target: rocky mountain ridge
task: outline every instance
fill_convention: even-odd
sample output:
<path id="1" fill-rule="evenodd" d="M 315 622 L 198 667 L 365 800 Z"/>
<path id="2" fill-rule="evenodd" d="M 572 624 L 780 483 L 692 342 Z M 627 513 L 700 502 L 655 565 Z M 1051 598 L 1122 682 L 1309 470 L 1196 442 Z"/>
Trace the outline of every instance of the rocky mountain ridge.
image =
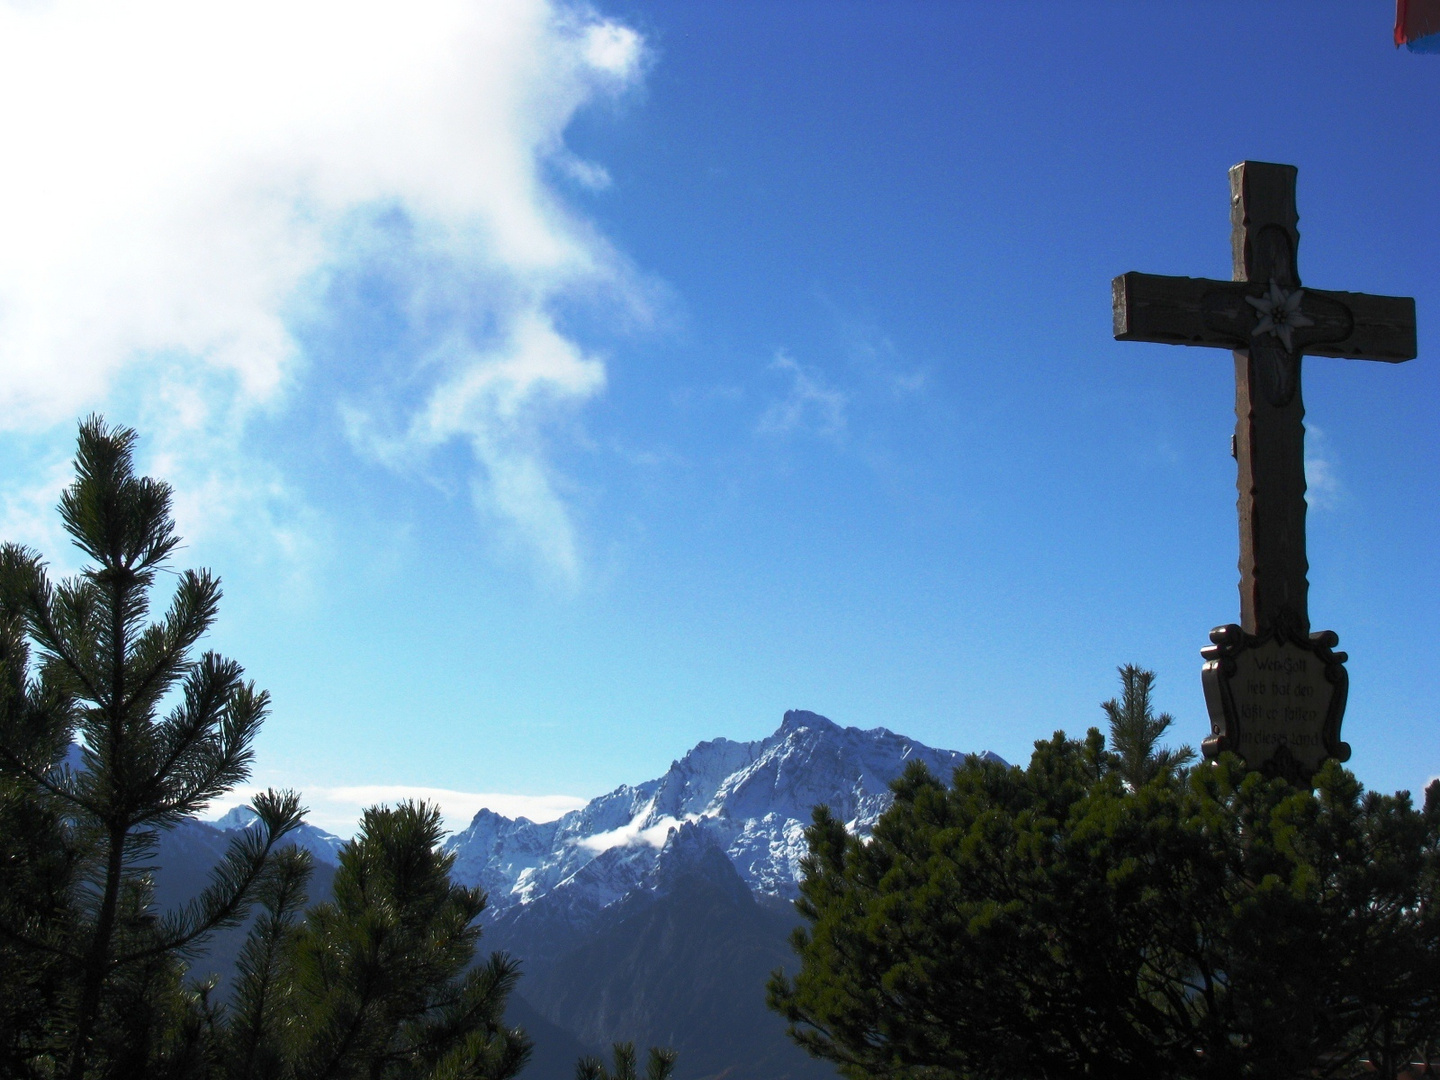
<path id="1" fill-rule="evenodd" d="M 856 833 L 866 835 L 892 800 L 888 785 L 911 761 L 919 760 L 945 780 L 968 755 L 929 747 L 884 728 L 865 730 L 843 727 L 816 713 L 790 709 L 773 735 L 748 743 L 719 738 L 699 743 L 660 777 L 638 785 L 625 785 L 554 821 L 539 823 L 483 810 L 446 844 L 456 857 L 452 877 L 487 890 L 492 920 L 547 898 L 546 908 L 569 911 L 569 919 L 582 923 L 637 888 L 644 888 L 672 837 L 687 824 L 705 835 L 730 861 L 746 886 L 759 895 L 787 898 L 795 896 L 806 848 L 803 834 L 814 806 L 823 802 Z"/>

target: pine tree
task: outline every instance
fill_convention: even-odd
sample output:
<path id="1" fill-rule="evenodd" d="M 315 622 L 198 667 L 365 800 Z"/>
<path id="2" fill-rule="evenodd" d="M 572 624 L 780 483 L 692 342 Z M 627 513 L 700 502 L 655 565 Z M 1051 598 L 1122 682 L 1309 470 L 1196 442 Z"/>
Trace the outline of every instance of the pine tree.
<path id="1" fill-rule="evenodd" d="M 181 572 L 164 616 L 148 622 L 153 587 L 177 546 L 168 484 L 134 474 L 135 433 L 92 416 L 80 424 L 74 482 L 60 498 L 63 527 L 90 562 L 78 575 L 52 585 L 37 554 L 11 544 L 0 550 L 0 694 L 0 819 L 29 822 L 29 837 L 6 839 L 9 873 L 0 889 L 0 963 L 19 1000 L 38 1003 L 23 1035 L 9 1033 L 15 1068 L 79 1080 L 100 1074 L 157 1074 L 168 1054 L 176 1068 L 198 1043 L 210 1009 L 204 991 L 183 986 L 183 960 L 215 930 L 243 920 L 277 841 L 300 823 L 302 811 L 294 794 L 265 793 L 252 803 L 261 825 L 234 841 L 203 893 L 184 908 L 161 915 L 154 911 L 151 872 L 157 836 L 248 777 L 252 742 L 268 709 L 268 696 L 243 678 L 241 666 L 212 652 L 193 653 L 217 614 L 221 585 L 207 570 Z M 65 753 L 78 735 L 83 763 L 78 771 L 65 765 Z M 37 847 L 27 853 L 13 850 L 30 838 Z"/>
<path id="2" fill-rule="evenodd" d="M 470 967 L 481 930 L 475 921 L 486 904 L 482 891 L 453 884 L 447 877 L 455 856 L 440 849 L 443 833 L 438 807 L 406 802 L 396 808 L 366 809 L 356 840 L 342 848 L 332 901 L 301 912 L 306 865 L 299 855 L 275 878 L 241 958 L 235 1012 L 226 1034 L 227 1080 L 460 1080 L 508 1080 L 527 1060 L 531 1045 L 523 1032 L 503 1025 L 505 1002 L 518 976 L 518 962 L 496 953 L 480 966 Z"/>
<path id="3" fill-rule="evenodd" d="M 253 741 L 269 704 L 233 661 L 194 649 L 217 615 L 220 583 L 206 571 L 182 572 L 164 616 L 148 623 L 151 592 L 177 545 L 167 484 L 133 474 L 134 433 L 92 417 L 81 424 L 74 482 L 60 500 L 61 521 L 90 562 L 79 575 L 52 586 L 38 555 L 13 544 L 0 549 L 0 1076 L 31 1078 L 142 1077 L 169 1080 L 508 1080 L 525 1064 L 530 1043 L 522 1031 L 503 1026 L 506 999 L 518 975 L 518 963 L 500 954 L 473 965 L 484 892 L 451 884 L 438 809 L 418 804 L 366 810 L 357 839 L 343 847 L 332 901 L 305 909 L 312 859 L 293 845 L 276 846 L 302 819 L 296 795 L 267 792 L 252 801 L 260 826 L 240 832 L 201 895 L 177 912 L 156 912 L 152 875 L 158 833 L 189 817 L 248 776 Z M 186 962 L 212 931 L 240 924 L 255 904 L 261 906 L 238 960 L 233 1001 L 216 1002 L 210 985 L 189 983 Z"/>
<path id="4" fill-rule="evenodd" d="M 287 952 L 294 946 L 296 925 L 307 901 L 306 889 L 314 866 L 310 852 L 291 845 L 278 851 L 274 873 L 267 878 L 258 897 L 261 912 L 251 929 L 237 959 L 236 984 L 231 1007 L 213 1040 L 219 1044 L 224 1067 L 220 1074 L 228 1080 L 272 1080 L 286 1075 L 288 1064 L 284 1034 L 292 1021 L 296 997 L 287 964 Z"/>
<path id="5" fill-rule="evenodd" d="M 1333 760 L 1316 775 L 1316 791 L 1261 777 L 1227 753 L 1212 767 L 1159 775 L 1136 789 L 1124 779 L 1094 728 L 1086 739 L 1040 741 L 1026 770 L 971 758 L 943 785 L 916 762 L 894 786 L 895 801 L 863 840 L 822 807 L 816 809 L 798 908 L 806 923 L 792 938 L 801 963 L 794 976 L 776 971 L 769 984 L 770 1006 L 786 1016 L 793 1039 L 855 1080 L 883 1076 L 954 1080 L 1007 1076 L 1150 1078 L 1353 1077 L 1368 1060 L 1386 1077 L 1440 1039 L 1440 780 L 1431 785 L 1419 810 L 1405 791 L 1389 797 L 1370 792 Z"/>
<path id="6" fill-rule="evenodd" d="M 1137 789 L 1158 776 L 1167 776 L 1196 758 L 1193 749 L 1187 745 L 1177 749 L 1159 748 L 1159 740 L 1175 721 L 1169 713 L 1154 715 L 1150 696 L 1156 675 L 1133 664 L 1127 664 L 1118 669 L 1122 684 L 1122 696 L 1118 701 L 1112 698 L 1101 705 L 1109 720 L 1111 750 L 1118 758 L 1118 772 L 1133 789 Z"/>
<path id="7" fill-rule="evenodd" d="M 79 915 L 71 891 L 76 869 L 72 851 L 67 847 L 64 814 L 43 787 L 4 765 L 11 754 L 26 762 L 51 763 L 64 753 L 63 738 L 72 704 L 51 680 L 25 678 L 30 666 L 23 620 L 9 605 L 0 607 L 0 749 L 0 888 L 0 977 L 5 989 L 0 995 L 0 1076 L 35 1077 L 43 1062 L 47 1070 L 65 1050 L 50 1020 L 67 992 L 69 962 L 63 953 Z M 0 580 L 14 570 L 14 551 L 0 551 Z"/>
<path id="8" fill-rule="evenodd" d="M 220 585 L 206 570 L 181 572 L 163 617 L 147 621 L 156 578 L 177 546 L 167 484 L 133 474 L 134 433 L 92 417 L 81 424 L 74 482 L 60 500 L 61 521 L 90 562 L 79 575 L 52 586 L 37 554 L 11 544 L 0 551 L 0 1075 L 39 1079 L 142 1076 L 156 1080 L 508 1080 L 524 1065 L 530 1046 L 523 1032 L 502 1025 L 506 1000 L 519 965 L 501 954 L 473 966 L 484 893 L 450 883 L 438 809 L 420 804 L 366 810 L 358 838 L 343 848 L 332 901 L 305 909 L 311 856 L 280 841 L 302 821 L 297 796 L 268 792 L 252 801 L 260 826 L 240 832 L 200 896 L 176 912 L 157 912 L 152 879 L 157 837 L 244 779 L 268 700 L 230 659 L 194 650 L 217 614 Z M 261 908 L 239 956 L 233 1002 L 216 1002 L 211 985 L 188 983 L 186 962 L 213 930 L 238 925 L 257 902 Z"/>

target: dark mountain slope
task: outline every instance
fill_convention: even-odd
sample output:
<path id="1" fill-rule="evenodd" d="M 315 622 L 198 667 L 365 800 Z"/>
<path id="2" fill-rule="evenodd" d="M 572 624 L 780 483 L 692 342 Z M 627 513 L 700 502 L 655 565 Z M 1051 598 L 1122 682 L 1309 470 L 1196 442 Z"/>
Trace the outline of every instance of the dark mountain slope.
<path id="1" fill-rule="evenodd" d="M 834 1068 L 811 1058 L 785 1038 L 783 1021 L 765 1007 L 765 984 L 771 970 L 793 963 L 787 937 L 797 921 L 792 911 L 759 906 L 722 850 L 701 830 L 688 826 L 670 839 L 654 880 L 606 910 L 594 924 L 584 944 L 525 979 L 524 994 L 539 1013 L 588 1043 L 604 1045 L 623 1039 L 641 1046 L 668 1045 L 679 1051 L 677 1080 L 724 1077 L 728 1080 L 831 1080 Z"/>
<path id="2" fill-rule="evenodd" d="M 233 836 L 205 822 L 187 818 L 171 829 L 160 832 L 156 853 L 155 894 L 157 910 L 168 911 L 181 907 L 200 894 L 209 882 L 211 871 L 222 860 Z M 254 912 L 242 925 L 216 931 L 190 960 L 190 975 L 199 982 L 214 975 L 221 1001 L 227 999 L 237 960 L 254 917 Z M 316 856 L 313 871 L 307 890 L 312 904 L 331 899 L 336 866 Z"/>
<path id="3" fill-rule="evenodd" d="M 505 1016 L 506 1025 L 522 1027 L 533 1042 L 532 1056 L 526 1066 L 519 1075 L 519 1080 L 574 1080 L 577 1062 L 584 1056 L 602 1056 L 608 1061 L 608 1052 L 602 1055 L 600 1047 L 583 1044 L 570 1033 L 545 1018 L 518 993 L 512 993 L 508 1001 Z M 487 942 L 482 940 L 480 953 L 488 955 Z M 522 989 L 527 983 L 523 977 L 521 983 Z"/>

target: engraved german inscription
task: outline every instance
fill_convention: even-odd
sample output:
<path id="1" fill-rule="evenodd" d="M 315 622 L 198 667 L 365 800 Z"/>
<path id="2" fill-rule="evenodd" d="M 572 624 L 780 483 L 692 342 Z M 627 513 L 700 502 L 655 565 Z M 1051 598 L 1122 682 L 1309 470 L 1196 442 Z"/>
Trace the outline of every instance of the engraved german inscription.
<path id="1" fill-rule="evenodd" d="M 1324 664 L 1314 654 L 1293 643 L 1269 641 L 1244 652 L 1236 658 L 1236 671 L 1229 681 L 1238 720 L 1235 750 L 1254 767 L 1264 763 L 1283 747 L 1311 772 L 1317 769 L 1326 755 L 1323 732 L 1334 690 L 1324 673 Z"/>

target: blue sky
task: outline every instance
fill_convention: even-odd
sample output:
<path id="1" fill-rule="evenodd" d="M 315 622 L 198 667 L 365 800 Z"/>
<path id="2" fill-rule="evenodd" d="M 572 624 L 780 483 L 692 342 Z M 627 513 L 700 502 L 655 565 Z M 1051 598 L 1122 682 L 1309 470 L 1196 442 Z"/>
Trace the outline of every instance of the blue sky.
<path id="1" fill-rule="evenodd" d="M 0 236 L 0 529 L 73 569 L 51 509 L 66 476 L 76 417 L 93 409 L 141 431 L 145 468 L 175 483 L 186 565 L 212 566 L 228 590 L 212 640 L 274 695 L 252 780 L 303 789 L 319 823 L 344 832 L 364 801 L 437 791 L 453 823 L 483 804 L 542 817 L 620 784 L 652 777 L 702 737 L 761 738 L 791 706 L 1022 762 L 1035 739 L 1100 723 L 1121 662 L 1153 667 L 1179 738 L 1197 743 L 1208 728 L 1197 674 L 1210 627 L 1237 618 L 1232 366 L 1225 353 L 1113 342 L 1108 282 L 1123 271 L 1229 277 L 1227 167 L 1248 157 L 1299 166 L 1300 266 L 1307 286 L 1416 296 L 1421 357 L 1405 366 L 1308 359 L 1311 615 L 1349 650 L 1351 767 L 1371 787 L 1416 789 L 1440 772 L 1438 376 L 1428 333 L 1440 305 L 1434 253 L 1440 214 L 1440 60 L 1393 49 L 1386 3 L 598 3 L 97 3 L 0 4 Z"/>

